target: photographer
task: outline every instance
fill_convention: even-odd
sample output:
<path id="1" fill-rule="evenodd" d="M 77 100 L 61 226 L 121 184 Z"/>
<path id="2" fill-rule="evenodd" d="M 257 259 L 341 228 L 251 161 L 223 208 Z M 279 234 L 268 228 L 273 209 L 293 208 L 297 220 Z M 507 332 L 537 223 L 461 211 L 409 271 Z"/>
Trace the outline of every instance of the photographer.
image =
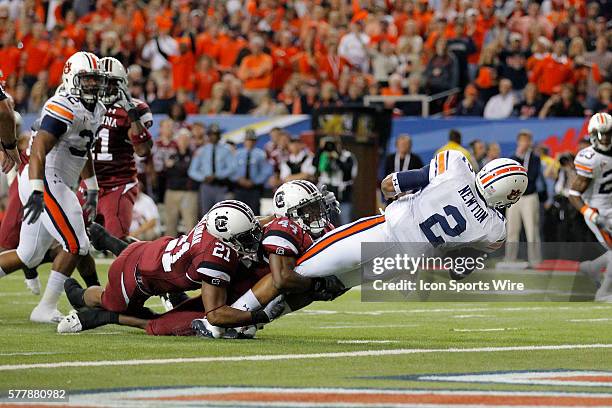
<path id="1" fill-rule="evenodd" d="M 346 224 L 352 221 L 352 198 L 353 182 L 357 175 L 358 168 L 357 164 L 357 160 L 353 153 L 343 148 L 339 138 L 329 137 L 323 137 L 320 141 L 319 148 L 315 156 L 314 161 L 317 170 L 319 186 L 326 185 L 329 191 L 333 192 L 340 203 L 341 214 L 338 216 L 337 214 L 333 215 L 332 223 L 337 226 Z"/>

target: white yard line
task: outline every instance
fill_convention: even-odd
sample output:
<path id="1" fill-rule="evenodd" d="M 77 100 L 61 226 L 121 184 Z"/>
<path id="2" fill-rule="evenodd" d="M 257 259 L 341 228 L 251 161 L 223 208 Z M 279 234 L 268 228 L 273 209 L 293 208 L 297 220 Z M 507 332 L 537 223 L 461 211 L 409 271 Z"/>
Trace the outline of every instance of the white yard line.
<path id="1" fill-rule="evenodd" d="M 431 349 L 402 349 L 370 350 L 346 352 L 299 354 L 259 355 L 226 356 L 212 357 L 195 357 L 137 360 L 75 361 L 69 361 L 52 363 L 12 364 L 0 365 L 0 371 L 6 371 L 76 367 L 136 366 L 149 365 L 181 364 L 222 362 L 273 361 L 338 358 L 407 355 L 411 354 L 452 353 L 485 353 L 527 351 L 553 351 L 579 349 L 612 349 L 612 344 L 567 344 L 563 345 L 523 346 L 467 348 Z"/>
<path id="2" fill-rule="evenodd" d="M 65 354 L 67 353 L 51 352 L 9 352 L 7 353 L 0 353 L 0 356 L 24 356 L 43 355 L 50 355 Z"/>
<path id="3" fill-rule="evenodd" d="M 573 319 L 567 320 L 570 322 L 597 322 L 612 321 L 612 318 L 590 318 L 588 319 Z"/>
<path id="4" fill-rule="evenodd" d="M 322 329 L 352 329 L 357 328 L 355 329 L 370 328 L 397 328 L 416 327 L 420 325 L 414 324 L 388 324 L 386 325 L 340 325 L 320 326 L 317 328 Z"/>
<path id="5" fill-rule="evenodd" d="M 372 316 L 387 314 L 414 314 L 443 313 L 450 312 L 454 313 L 458 312 L 457 308 L 438 308 L 436 309 L 419 309 L 397 310 L 352 311 L 324 310 L 304 310 L 289 314 L 286 316 L 313 315 L 333 315 L 337 314 L 360 315 L 374 315 Z M 460 311 L 467 312 L 495 312 L 499 311 L 504 312 L 527 311 L 550 310 L 550 311 L 561 310 L 612 310 L 612 305 L 607 306 L 601 305 L 584 306 L 582 305 L 578 307 L 574 306 L 560 306 L 544 307 L 540 306 L 526 307 L 504 307 L 496 308 L 482 307 L 464 308 Z"/>
<path id="6" fill-rule="evenodd" d="M 471 314 L 466 314 L 468 315 L 456 315 L 451 317 L 459 319 L 468 318 L 483 318 L 494 317 L 490 315 Z"/>
<path id="7" fill-rule="evenodd" d="M 337 343 L 340 344 L 384 344 L 395 343 L 399 343 L 399 341 L 397 340 L 338 340 Z"/>
<path id="8" fill-rule="evenodd" d="M 452 331 L 457 332 L 492 332 L 503 331 L 518 330 L 518 328 L 493 328 L 473 329 L 460 329 L 454 328 L 456 329 L 452 329 Z"/>

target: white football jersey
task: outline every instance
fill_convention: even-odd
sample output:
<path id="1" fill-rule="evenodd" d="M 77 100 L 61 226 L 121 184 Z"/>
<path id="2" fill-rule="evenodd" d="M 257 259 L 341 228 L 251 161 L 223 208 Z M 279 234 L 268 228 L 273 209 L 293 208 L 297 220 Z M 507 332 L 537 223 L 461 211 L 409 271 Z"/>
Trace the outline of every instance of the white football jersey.
<path id="1" fill-rule="evenodd" d="M 440 151 L 431 161 L 429 173 L 429 184 L 418 192 L 405 196 L 390 204 L 384 212 L 389 236 L 394 240 L 407 243 L 428 242 L 441 249 L 448 249 L 462 247 L 470 247 L 485 251 L 491 251 L 501 247 L 506 238 L 505 218 L 496 210 L 487 206 L 484 200 L 477 192 L 475 174 L 467 159 L 461 152 L 453 150 Z"/>
<path id="2" fill-rule="evenodd" d="M 97 103 L 93 112 L 86 109 L 78 98 L 66 92 L 58 92 L 46 102 L 42 110 L 40 118 L 40 123 L 46 115 L 65 123 L 67 127 L 66 131 L 47 155 L 45 172 L 49 175 L 56 175 L 68 186 L 73 189 L 77 188 L 81 172 L 87 160 L 87 155 L 94 143 L 97 131 L 107 110 L 101 102 Z"/>
<path id="3" fill-rule="evenodd" d="M 591 207 L 598 209 L 601 214 L 612 208 L 612 152 L 605 154 L 596 150 L 592 145 L 581 150 L 577 155 L 575 159 L 575 167 L 577 174 L 591 179 L 591 183 L 587 189 L 582 195 L 583 200 Z"/>

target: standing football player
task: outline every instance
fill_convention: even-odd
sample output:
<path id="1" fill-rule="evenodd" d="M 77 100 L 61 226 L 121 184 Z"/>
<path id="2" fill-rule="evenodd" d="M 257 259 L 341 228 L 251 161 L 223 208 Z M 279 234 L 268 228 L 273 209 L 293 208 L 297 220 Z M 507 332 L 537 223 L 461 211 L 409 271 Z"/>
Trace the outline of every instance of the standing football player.
<path id="1" fill-rule="evenodd" d="M 612 301 L 612 116 L 607 113 L 597 113 L 590 118 L 588 125 L 588 131 L 592 145 L 581 150 L 575 158 L 575 167 L 577 176 L 571 187 L 569 199 L 573 206 L 583 214 L 586 223 L 598 240 L 608 251 L 595 260 L 584 262 L 580 265 L 581 271 L 585 272 L 598 284 L 601 279 L 600 269 L 607 267 L 604 279 L 596 293 L 595 301 Z"/>
<path id="2" fill-rule="evenodd" d="M 133 207 L 137 195 L 138 183 L 134 153 L 141 158 L 151 155 L 152 139 L 148 129 L 153 125 L 153 116 L 146 102 L 131 98 L 128 88 L 128 77 L 126 69 L 117 59 L 110 57 L 100 59 L 101 66 L 108 78 L 107 87 L 100 99 L 106 107 L 107 111 L 98 132 L 93 151 L 94 167 L 100 189 L 99 195 L 98 214 L 103 220 L 103 225 L 112 235 L 120 239 L 125 239 L 128 235 L 132 219 Z"/>
<path id="3" fill-rule="evenodd" d="M 19 245 L 16 251 L 8 251 L 0 255 L 0 272 L 8 273 L 23 267 L 33 267 L 38 266 L 55 238 L 64 248 L 54 260 L 46 289 L 39 303 L 31 313 L 30 320 L 37 322 L 57 322 L 63 317 L 56 307 L 65 281 L 81 258 L 89 253 L 89 243 L 83 217 L 83 208 L 89 218 L 95 217 L 98 197 L 98 186 L 91 155 L 91 150 L 98 127 L 101 123 L 106 110 L 104 106 L 98 99 L 106 84 L 106 77 L 95 55 L 85 52 L 77 52 L 65 62 L 62 78 L 63 89 L 46 102 L 41 112 L 40 126 L 32 143 L 29 163 L 20 176 L 19 185 L 20 198 L 24 206 L 24 222 L 21 229 Z M 80 176 L 87 186 L 87 199 L 82 209 L 75 192 L 79 183 Z"/>

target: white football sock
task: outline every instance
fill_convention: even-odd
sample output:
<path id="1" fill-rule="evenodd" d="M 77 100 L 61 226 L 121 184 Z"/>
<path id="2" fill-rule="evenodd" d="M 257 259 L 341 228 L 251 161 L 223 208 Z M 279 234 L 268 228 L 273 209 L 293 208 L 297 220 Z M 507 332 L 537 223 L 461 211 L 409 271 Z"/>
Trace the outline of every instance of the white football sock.
<path id="1" fill-rule="evenodd" d="M 0 266 L 0 278 L 4 277 L 5 275 L 6 277 L 6 274 Z"/>
<path id="2" fill-rule="evenodd" d="M 49 277 L 44 293 L 38 306 L 56 309 L 60 297 L 63 292 L 64 294 L 64 283 L 67 278 L 64 274 L 52 270 Z"/>
<path id="3" fill-rule="evenodd" d="M 248 311 L 258 310 L 262 307 L 260 303 L 255 296 L 252 290 L 249 290 L 230 306 L 236 309 Z"/>

